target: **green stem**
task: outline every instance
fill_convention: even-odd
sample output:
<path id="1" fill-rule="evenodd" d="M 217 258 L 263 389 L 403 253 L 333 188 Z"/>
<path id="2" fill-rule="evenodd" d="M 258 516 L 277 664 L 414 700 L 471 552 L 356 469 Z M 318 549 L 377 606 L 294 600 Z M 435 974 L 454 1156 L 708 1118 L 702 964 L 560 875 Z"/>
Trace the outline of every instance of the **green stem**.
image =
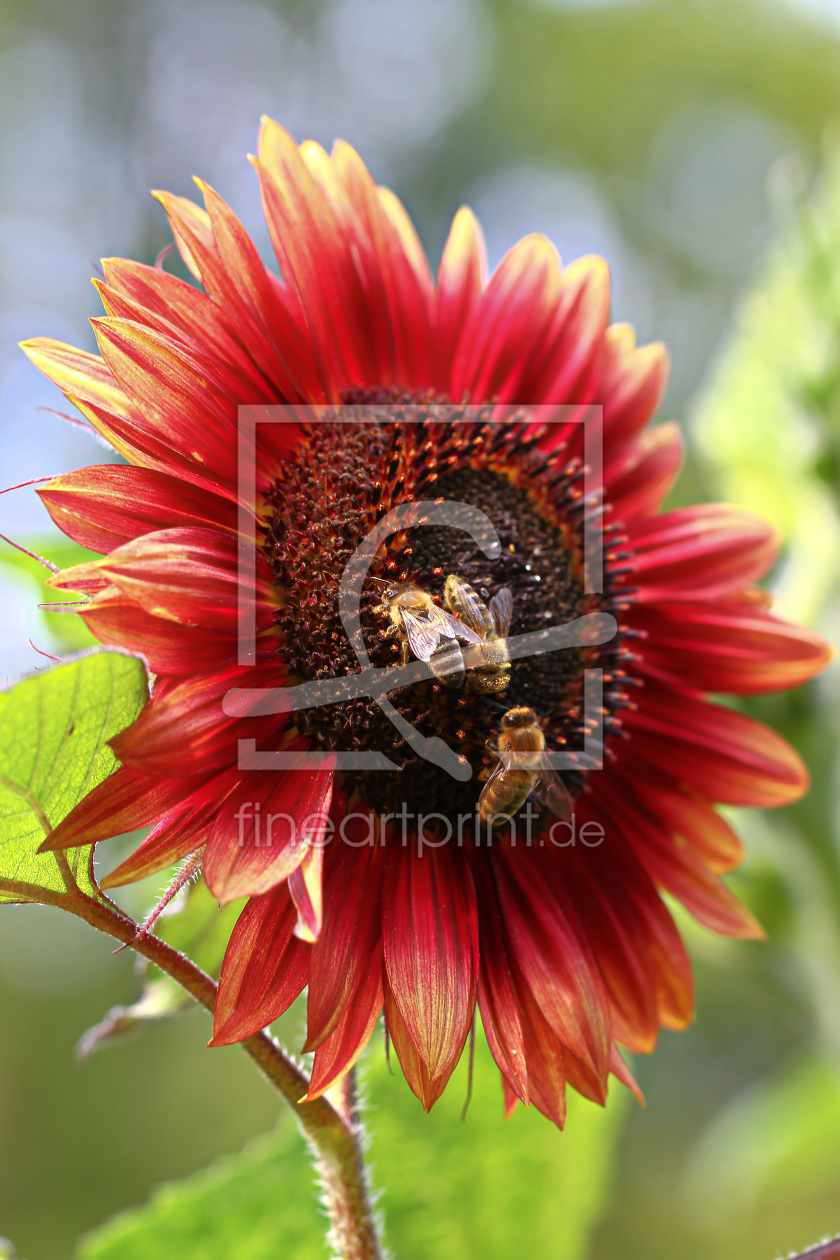
<path id="1" fill-rule="evenodd" d="M 309 1102 L 301 1102 L 308 1089 L 308 1079 L 267 1032 L 260 1032 L 239 1043 L 293 1109 L 303 1133 L 313 1149 L 323 1183 L 332 1229 L 332 1239 L 341 1260 L 382 1260 L 370 1203 L 352 1080 L 344 1087 L 348 1105 L 338 1109 L 325 1097 Z M 58 906 L 85 920 L 92 926 L 127 945 L 178 982 L 201 1005 L 213 1013 L 217 990 L 214 980 L 189 959 L 153 934 L 139 934 L 138 925 L 110 902 L 99 901 L 82 892 L 71 877 L 65 880 L 67 893 L 58 893 L 15 881 L 0 879 L 0 891 L 23 900 Z"/>
<path id="2" fill-rule="evenodd" d="M 380 1255 L 376 1222 L 372 1209 L 367 1171 L 364 1160 L 364 1131 L 359 1118 L 359 1103 L 354 1069 L 350 1069 L 329 1092 L 329 1097 L 352 1139 L 352 1151 L 346 1152 L 349 1162 L 327 1158 L 316 1148 L 316 1158 L 330 1212 L 331 1226 L 331 1240 L 338 1256 L 361 1260 Z"/>

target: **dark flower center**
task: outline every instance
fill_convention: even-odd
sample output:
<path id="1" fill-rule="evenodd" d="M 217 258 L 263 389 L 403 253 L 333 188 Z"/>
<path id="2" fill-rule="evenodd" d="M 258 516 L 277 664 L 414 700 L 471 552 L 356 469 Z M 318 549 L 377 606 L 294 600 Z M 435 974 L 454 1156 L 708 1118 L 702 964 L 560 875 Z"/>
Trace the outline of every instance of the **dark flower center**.
<path id="1" fill-rule="evenodd" d="M 504 586 L 513 594 L 512 636 L 558 625 L 598 609 L 617 613 L 618 599 L 607 570 L 604 595 L 584 593 L 582 469 L 561 450 L 547 456 L 538 448 L 538 435 L 516 420 L 501 425 L 471 409 L 434 407 L 405 419 L 378 404 L 401 401 L 367 396 L 347 401 L 366 404 L 362 417 L 357 406 L 346 415 L 365 422 L 314 424 L 270 494 L 265 543 L 282 600 L 276 616 L 291 682 L 330 679 L 360 670 L 338 614 L 338 590 L 345 564 L 377 521 L 396 504 L 427 499 L 466 502 L 487 515 L 501 539 L 501 555 L 491 562 L 468 534 L 450 527 L 417 527 L 391 537 L 379 550 L 362 593 L 361 617 L 366 647 L 374 666 L 400 664 L 400 636 L 381 606 L 383 586 L 374 579 L 416 584 L 440 603 L 446 576 L 454 572 L 487 602 Z M 378 750 L 403 768 L 402 772 L 372 771 L 344 773 L 345 782 L 374 810 L 455 814 L 473 810 L 492 762 L 485 743 L 497 735 L 505 710 L 521 704 L 537 712 L 549 749 L 583 750 L 583 669 L 604 669 L 605 734 L 620 726 L 615 713 L 623 705 L 620 633 L 607 645 L 546 652 L 511 662 L 509 686 L 497 695 L 429 680 L 390 694 L 392 705 L 424 736 L 438 736 L 470 762 L 473 778 L 463 783 L 416 754 L 377 705 L 365 697 L 296 713 L 296 728 L 318 749 Z M 572 796 L 583 786 L 583 771 L 562 774 Z"/>

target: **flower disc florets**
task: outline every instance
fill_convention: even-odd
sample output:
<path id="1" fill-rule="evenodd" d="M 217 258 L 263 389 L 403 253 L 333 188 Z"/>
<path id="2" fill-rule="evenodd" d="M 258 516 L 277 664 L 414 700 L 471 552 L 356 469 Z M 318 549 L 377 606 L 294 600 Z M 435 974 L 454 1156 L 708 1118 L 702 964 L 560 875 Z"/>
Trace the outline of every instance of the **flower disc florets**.
<path id="1" fill-rule="evenodd" d="M 392 399 L 361 400 L 357 391 L 353 403 L 308 431 L 305 453 L 287 463 L 282 480 L 270 489 L 265 546 L 282 600 L 275 619 L 281 632 L 278 650 L 289 667 L 289 682 L 331 679 L 360 668 L 340 618 L 339 593 L 344 567 L 376 522 L 397 504 L 427 500 L 466 502 L 483 512 L 498 532 L 502 553 L 491 561 L 465 532 L 444 525 L 413 529 L 395 535 L 376 558 L 363 594 L 362 624 L 371 662 L 382 669 L 398 663 L 399 647 L 381 607 L 383 582 L 415 584 L 442 603 L 445 576 L 456 573 L 487 602 L 501 587 L 513 596 L 512 634 L 524 634 L 601 610 L 618 613 L 629 595 L 609 577 L 603 595 L 585 592 L 583 525 L 586 511 L 581 459 L 569 460 L 564 444 L 547 456 L 540 449 L 547 430 L 521 416 L 498 423 L 489 407 L 478 417 L 474 408 L 405 399 L 405 411 Z M 373 809 L 450 814 L 473 810 L 491 761 L 485 746 L 507 708 L 524 704 L 537 708 L 550 749 L 582 749 L 585 668 L 607 671 L 605 730 L 618 729 L 615 713 L 628 702 L 621 686 L 623 649 L 618 635 L 604 646 L 544 652 L 512 662 L 509 685 L 494 696 L 429 680 L 394 694 L 396 709 L 423 735 L 438 735 L 469 760 L 473 777 L 461 784 L 415 753 L 374 702 L 366 698 L 306 710 L 297 715 L 298 730 L 324 750 L 379 750 L 402 767 L 403 773 L 345 772 L 343 778 Z M 567 772 L 568 787 L 574 796 L 584 781 L 582 770 Z M 607 534 L 616 547 L 619 527 L 612 525 Z"/>

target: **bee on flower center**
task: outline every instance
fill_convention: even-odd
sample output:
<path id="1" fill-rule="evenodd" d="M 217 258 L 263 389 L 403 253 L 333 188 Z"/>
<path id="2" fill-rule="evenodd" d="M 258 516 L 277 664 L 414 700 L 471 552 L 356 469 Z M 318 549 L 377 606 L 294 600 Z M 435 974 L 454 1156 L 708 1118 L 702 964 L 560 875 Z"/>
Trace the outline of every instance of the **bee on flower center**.
<path id="1" fill-rule="evenodd" d="M 525 705 L 507 710 L 501 721 L 501 730 L 495 742 L 487 741 L 487 748 L 498 761 L 479 797 L 479 816 L 483 822 L 500 822 L 518 812 L 531 794 L 560 820 L 567 821 L 571 815 L 572 805 L 568 791 L 548 760 L 545 737 L 534 710 Z"/>
<path id="2" fill-rule="evenodd" d="M 411 653 L 416 658 L 429 664 L 436 678 L 451 688 L 463 685 L 465 673 L 464 659 L 458 639 L 479 648 L 483 641 L 479 633 L 446 609 L 439 606 L 428 592 L 418 586 L 406 583 L 386 587 L 378 610 L 388 616 L 392 624 L 385 634 L 399 637 L 402 665 L 408 664 Z"/>
<path id="3" fill-rule="evenodd" d="M 443 599 L 449 611 L 481 637 L 481 646 L 468 651 L 466 682 L 466 689 L 486 693 L 498 693 L 506 690 L 510 681 L 510 660 L 507 643 L 513 611 L 513 598 L 509 587 L 500 589 L 487 606 L 470 584 L 456 574 L 450 574 L 445 581 Z"/>

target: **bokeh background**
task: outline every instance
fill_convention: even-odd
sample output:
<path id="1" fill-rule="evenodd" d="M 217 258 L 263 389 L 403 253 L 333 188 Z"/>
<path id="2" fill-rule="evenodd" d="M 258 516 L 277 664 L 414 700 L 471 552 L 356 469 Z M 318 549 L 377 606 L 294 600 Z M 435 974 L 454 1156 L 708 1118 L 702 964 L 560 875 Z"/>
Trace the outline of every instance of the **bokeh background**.
<path id="1" fill-rule="evenodd" d="M 212 182 L 268 251 L 250 166 L 260 113 L 272 113 L 300 139 L 346 137 L 407 203 L 434 262 L 455 208 L 467 200 L 483 220 L 492 265 L 523 232 L 546 231 L 567 260 L 591 250 L 606 255 L 614 277 L 614 315 L 671 346 L 674 368 L 663 414 L 686 422 L 690 460 L 676 496 L 732 498 L 769 514 L 786 541 L 773 582 L 783 612 L 840 637 L 840 164 L 840 0 L 73 0 L 0 0 L 0 487 L 109 458 L 91 438 L 42 408 L 63 409 L 64 399 L 27 363 L 16 342 L 40 333 L 94 348 L 86 317 L 98 311 L 89 279 L 97 258 L 115 254 L 151 261 L 170 238 L 150 187 L 190 194 L 193 172 Z M 474 1107 L 461 1127 L 457 1105 L 431 1121 L 384 1070 L 378 1045 L 370 1054 L 374 1164 L 399 1254 L 420 1258 L 530 1255 L 566 1260 L 766 1260 L 840 1229 L 840 857 L 837 780 L 840 674 L 833 668 L 817 685 L 749 707 L 782 728 L 809 760 L 816 782 L 806 803 L 769 817 L 740 816 L 751 857 L 733 884 L 769 929 L 769 944 L 727 944 L 684 921 L 698 969 L 698 1023 L 637 1065 L 647 1110 L 613 1100 L 607 1116 L 578 1106 L 563 1136 L 532 1115 L 502 1125 L 496 1087 L 480 1061 Z M 321 1254 L 309 1175 L 276 1099 L 237 1050 L 205 1052 L 206 1022 L 198 1013 L 169 1021 L 77 1062 L 73 1046 L 108 1008 L 138 995 L 132 960 L 58 912 L 29 907 L 0 909 L 0 1226 L 24 1260 L 67 1260 L 84 1232 L 263 1133 L 242 1157 L 158 1194 L 147 1212 L 127 1216 L 82 1244 L 85 1258 L 302 1258 Z M 67 620 L 40 613 L 37 568 L 0 543 L 0 681 L 44 665 L 35 648 L 60 653 L 78 642 Z M 62 562 L 62 546 L 30 489 L 0 496 L 0 530 Z M 255 1218 L 269 1223 L 240 1253 Z M 155 888 L 133 892 L 138 913 Z"/>

